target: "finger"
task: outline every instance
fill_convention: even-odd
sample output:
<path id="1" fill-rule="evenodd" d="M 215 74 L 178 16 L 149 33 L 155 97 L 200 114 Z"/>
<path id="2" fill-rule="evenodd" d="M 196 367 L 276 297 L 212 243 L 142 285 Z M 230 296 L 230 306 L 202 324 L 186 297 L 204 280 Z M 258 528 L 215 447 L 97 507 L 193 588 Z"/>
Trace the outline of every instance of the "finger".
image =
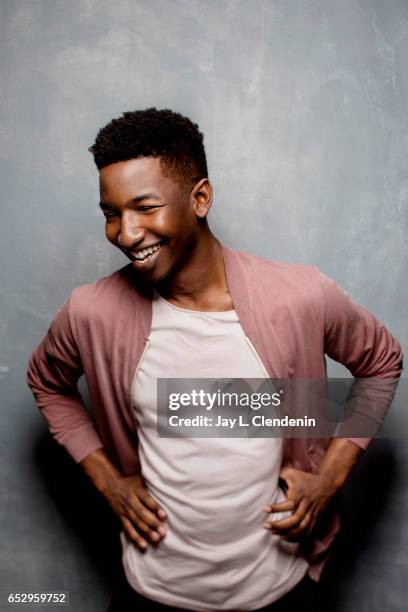
<path id="1" fill-rule="evenodd" d="M 144 489 L 140 491 L 139 497 L 145 506 L 156 514 L 163 521 L 166 517 L 166 513 L 163 508 L 161 508 L 157 502 L 149 493 L 147 489 Z"/>
<path id="2" fill-rule="evenodd" d="M 298 528 L 292 530 L 287 533 L 284 539 L 290 541 L 296 541 L 309 534 L 312 516 L 311 512 L 308 512 L 304 517 L 301 522 Z"/>
<path id="3" fill-rule="evenodd" d="M 304 498 L 300 503 L 295 512 L 289 517 L 282 519 L 278 521 L 273 521 L 266 524 L 265 523 L 265 527 L 271 529 L 272 531 L 281 535 L 285 534 L 289 531 L 296 527 L 298 527 L 301 522 L 305 516 L 308 509 L 310 505 L 310 502 Z"/>
<path id="4" fill-rule="evenodd" d="M 125 530 L 130 539 L 132 540 L 141 551 L 144 551 L 149 547 L 145 539 L 141 537 L 131 523 L 126 517 L 122 517 L 121 519 Z"/>
<path id="5" fill-rule="evenodd" d="M 142 536 L 146 538 L 153 544 L 157 544 L 162 540 L 162 535 L 155 531 L 149 528 L 150 527 L 137 517 L 131 522 L 136 526 L 138 531 L 142 532 Z"/>
<path id="6" fill-rule="evenodd" d="M 132 522 L 132 524 L 136 525 L 139 531 L 143 532 L 148 538 L 152 543 L 158 543 L 166 534 L 166 530 L 164 526 L 159 523 L 158 524 L 157 530 L 145 521 L 143 520 L 143 516 L 132 508 L 128 506 L 126 510 L 127 514 L 127 518 Z"/>
<path id="7" fill-rule="evenodd" d="M 302 498 L 302 493 L 292 489 L 291 485 L 286 489 L 285 498 L 283 501 L 270 504 L 264 507 L 264 511 L 269 512 L 277 512 L 294 511 L 299 504 Z"/>
<path id="8" fill-rule="evenodd" d="M 160 519 L 152 512 L 145 507 L 134 493 L 127 501 L 126 507 L 128 511 L 132 512 L 152 529 L 156 530 L 162 535 L 164 536 L 165 530 Z"/>
<path id="9" fill-rule="evenodd" d="M 296 505 L 294 501 L 295 500 L 286 500 L 281 502 L 272 504 L 264 507 L 264 512 L 274 513 L 287 511 L 291 511 L 295 510 Z"/>

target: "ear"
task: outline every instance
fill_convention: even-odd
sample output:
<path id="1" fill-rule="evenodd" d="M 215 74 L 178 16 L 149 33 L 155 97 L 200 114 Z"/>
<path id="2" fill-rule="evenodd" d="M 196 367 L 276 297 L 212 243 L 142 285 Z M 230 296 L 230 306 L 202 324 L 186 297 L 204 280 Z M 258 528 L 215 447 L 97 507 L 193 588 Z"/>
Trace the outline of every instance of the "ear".
<path id="1" fill-rule="evenodd" d="M 212 203 L 213 192 L 211 184 L 208 178 L 204 178 L 198 181 L 191 192 L 190 196 L 192 200 L 197 217 L 202 218 L 206 218 Z"/>

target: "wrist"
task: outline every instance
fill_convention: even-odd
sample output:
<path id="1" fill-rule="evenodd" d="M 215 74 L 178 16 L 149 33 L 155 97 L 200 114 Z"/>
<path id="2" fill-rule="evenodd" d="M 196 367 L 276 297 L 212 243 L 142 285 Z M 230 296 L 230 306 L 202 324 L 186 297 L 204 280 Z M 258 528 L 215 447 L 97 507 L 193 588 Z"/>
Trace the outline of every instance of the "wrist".
<path id="1" fill-rule="evenodd" d="M 112 463 L 104 449 L 101 448 L 94 451 L 83 460 L 81 462 L 82 467 L 98 491 L 105 496 L 107 492 L 115 486 L 122 477 L 122 475 L 116 467 Z"/>
<path id="2" fill-rule="evenodd" d="M 98 491 L 105 497 L 109 497 L 109 495 L 115 488 L 123 477 L 120 473 L 113 473 L 107 472 L 99 475 L 96 479 L 94 484 Z"/>
<path id="3" fill-rule="evenodd" d="M 346 480 L 349 472 L 345 470 L 338 466 L 337 465 L 335 469 L 333 466 L 328 466 L 320 465 L 315 473 L 319 476 L 323 484 L 327 487 L 331 489 L 334 495 L 342 487 Z"/>
<path id="4" fill-rule="evenodd" d="M 322 461 L 315 472 L 320 475 L 325 480 L 331 483 L 332 487 L 337 491 L 343 486 L 349 475 L 353 467 L 362 453 L 362 449 L 345 438 L 333 438 L 324 456 Z"/>

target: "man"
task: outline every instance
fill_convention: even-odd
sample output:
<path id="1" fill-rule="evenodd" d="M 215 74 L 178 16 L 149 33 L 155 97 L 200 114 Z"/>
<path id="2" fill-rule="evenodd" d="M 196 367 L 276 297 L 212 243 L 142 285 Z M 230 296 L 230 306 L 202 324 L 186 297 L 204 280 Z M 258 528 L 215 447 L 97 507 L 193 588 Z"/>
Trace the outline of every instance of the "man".
<path id="1" fill-rule="evenodd" d="M 289 610 L 300 604 L 317 610 L 315 587 L 339 523 L 331 504 L 369 440 L 365 438 L 303 439 L 281 440 L 276 438 L 236 439 L 167 439 L 156 437 L 156 380 L 161 377 L 325 378 L 325 353 L 345 365 L 356 378 L 398 379 L 403 365 L 400 345 L 375 318 L 315 268 L 271 262 L 221 246 L 208 227 L 207 216 L 213 199 L 201 132 L 189 119 L 169 110 L 150 109 L 127 113 L 103 127 L 91 149 L 100 175 L 100 207 L 106 219 L 106 238 L 129 258 L 130 264 L 107 277 L 75 290 L 56 315 L 45 338 L 32 355 L 27 379 L 53 436 L 83 468 L 120 519 L 126 582 L 111 603 L 110 610 L 134 610 L 138 604 L 150 609 L 223 610 Z M 86 414 L 75 383 L 84 372 L 89 387 L 95 422 Z M 286 499 L 278 487 L 282 479 L 286 486 Z"/>

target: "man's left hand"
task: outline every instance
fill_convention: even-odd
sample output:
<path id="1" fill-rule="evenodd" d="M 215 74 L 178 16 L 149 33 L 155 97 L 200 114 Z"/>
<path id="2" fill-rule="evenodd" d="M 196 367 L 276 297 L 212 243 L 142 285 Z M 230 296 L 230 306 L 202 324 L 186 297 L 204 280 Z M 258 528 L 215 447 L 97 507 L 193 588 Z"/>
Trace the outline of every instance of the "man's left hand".
<path id="1" fill-rule="evenodd" d="M 336 493 L 338 489 L 331 479 L 322 474 L 306 472 L 292 467 L 286 467 L 281 470 L 280 477 L 287 483 L 286 497 L 285 501 L 264 507 L 264 511 L 269 513 L 292 512 L 291 516 L 277 521 L 268 521 L 264 524 L 265 528 L 289 541 L 296 542 L 309 535 L 313 530 L 318 519 Z"/>

